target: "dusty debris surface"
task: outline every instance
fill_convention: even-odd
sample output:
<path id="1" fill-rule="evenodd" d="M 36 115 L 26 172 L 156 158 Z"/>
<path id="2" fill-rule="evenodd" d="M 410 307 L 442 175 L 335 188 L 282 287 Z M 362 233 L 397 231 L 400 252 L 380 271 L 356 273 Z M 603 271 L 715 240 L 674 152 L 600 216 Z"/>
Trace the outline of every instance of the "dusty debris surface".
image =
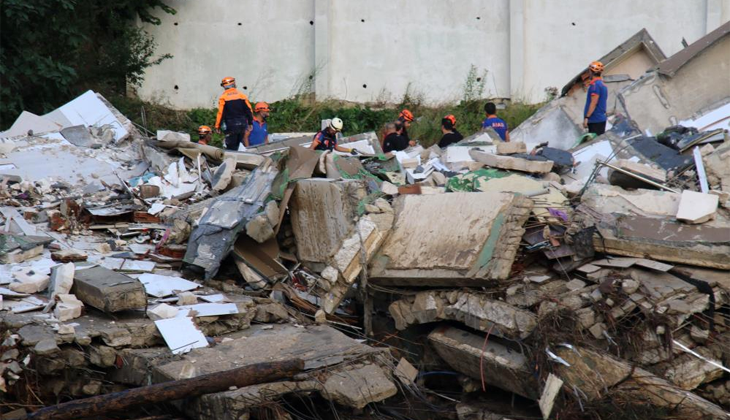
<path id="1" fill-rule="evenodd" d="M 730 306 L 730 160 L 728 87 L 724 101 L 699 101 L 690 77 L 719 54 L 695 54 L 669 73 L 652 69 L 636 81 L 625 75 L 606 79 L 614 96 L 609 132 L 596 138 L 580 137 L 581 76 L 572 80 L 559 97 L 513 133 L 513 143 L 499 143 L 490 132 L 475 135 L 445 149 L 415 147 L 386 156 L 374 132 L 340 140 L 362 152 L 357 156 L 309 151 L 310 137 L 290 138 L 255 150 L 232 152 L 193 143 L 184 133 L 148 133 L 112 108 L 101 96 L 90 91 L 46 117 L 24 113 L 0 143 L 0 411 L 3 418 L 206 419 L 392 418 L 397 419 L 720 419 L 730 410 Z M 644 30 L 605 58 L 609 77 L 622 60 L 643 50 L 631 47 L 650 38 Z M 639 101 L 657 88 L 667 92 L 660 111 Z M 669 119 L 665 109 L 687 93 L 692 89 L 694 109 L 683 103 Z M 703 50 L 729 47 L 730 36 L 712 37 Z"/>

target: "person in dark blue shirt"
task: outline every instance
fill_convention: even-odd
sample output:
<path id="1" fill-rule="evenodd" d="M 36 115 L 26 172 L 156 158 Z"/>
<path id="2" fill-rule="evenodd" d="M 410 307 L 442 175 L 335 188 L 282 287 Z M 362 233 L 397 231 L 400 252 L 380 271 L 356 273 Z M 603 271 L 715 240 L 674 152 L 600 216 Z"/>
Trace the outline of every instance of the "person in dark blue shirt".
<path id="1" fill-rule="evenodd" d="M 252 125 L 250 130 L 246 132 L 246 136 L 244 139 L 244 143 L 246 147 L 252 147 L 264 144 L 268 144 L 268 126 L 266 122 L 270 112 L 269 105 L 265 102 L 260 102 L 255 105 Z"/>
<path id="2" fill-rule="evenodd" d="M 586 103 L 584 110 L 584 118 L 583 127 L 588 129 L 589 133 L 593 133 L 597 135 L 602 135 L 605 131 L 607 116 L 607 103 L 608 93 L 607 88 L 603 82 L 601 76 L 605 66 L 601 62 L 595 61 L 589 65 L 590 79 L 588 86 Z"/>
<path id="3" fill-rule="evenodd" d="M 484 110 L 485 108 L 486 118 L 481 125 L 483 130 L 490 127 L 494 129 L 499 135 L 503 141 L 508 142 L 510 141 L 509 131 L 507 123 L 496 115 L 497 110 L 496 106 L 493 102 L 489 102 L 485 104 Z"/>

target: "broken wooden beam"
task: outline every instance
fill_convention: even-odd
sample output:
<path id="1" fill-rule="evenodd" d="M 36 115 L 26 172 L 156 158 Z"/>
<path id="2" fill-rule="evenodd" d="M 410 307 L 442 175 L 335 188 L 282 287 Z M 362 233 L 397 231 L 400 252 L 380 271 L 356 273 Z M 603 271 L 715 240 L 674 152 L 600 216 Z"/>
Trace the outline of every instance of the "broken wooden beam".
<path id="1" fill-rule="evenodd" d="M 161 383 L 145 387 L 135 388 L 119 392 L 92 397 L 43 408 L 27 416 L 26 420 L 70 420 L 100 415 L 105 413 L 122 411 L 134 406 L 176 400 L 225 391 L 233 386 L 242 387 L 269 382 L 292 377 L 304 369 L 304 362 L 300 358 L 285 361 L 266 363 L 260 363 L 223 372 L 218 372 L 187 379 Z"/>

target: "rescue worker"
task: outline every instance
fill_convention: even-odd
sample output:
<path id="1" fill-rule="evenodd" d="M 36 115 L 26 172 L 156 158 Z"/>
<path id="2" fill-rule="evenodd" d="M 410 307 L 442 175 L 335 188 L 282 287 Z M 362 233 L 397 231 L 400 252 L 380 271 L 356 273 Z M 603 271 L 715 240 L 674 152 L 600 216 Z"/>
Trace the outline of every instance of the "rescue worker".
<path id="1" fill-rule="evenodd" d="M 219 98 L 218 112 L 215 125 L 216 131 L 220 133 L 221 123 L 225 123 L 225 146 L 227 150 L 238 150 L 240 144 L 244 141 L 244 137 L 246 132 L 252 124 L 253 118 L 251 105 L 246 96 L 236 89 L 235 77 L 224 77 L 221 84 L 225 92 Z"/>
<path id="2" fill-rule="evenodd" d="M 330 151 L 334 150 L 345 153 L 357 154 L 357 152 L 353 149 L 348 149 L 338 145 L 336 136 L 337 132 L 341 132 L 343 128 L 343 121 L 339 118 L 336 117 L 331 119 L 327 127 L 323 130 L 321 130 L 315 134 L 313 141 L 310 147 L 311 150 Z"/>
<path id="3" fill-rule="evenodd" d="M 396 127 L 396 123 L 392 122 L 385 123 L 384 132 L 384 138 L 382 146 L 383 148 L 383 152 L 386 153 L 405 150 L 408 146 L 408 141 L 401 135 L 399 133 Z"/>
<path id="4" fill-rule="evenodd" d="M 486 103 L 484 108 L 485 110 L 486 117 L 482 124 L 482 131 L 490 127 L 494 129 L 499 135 L 502 140 L 506 142 L 510 141 L 509 129 L 507 123 L 502 119 L 497 116 L 497 110 L 496 105 L 492 102 Z"/>
<path id="5" fill-rule="evenodd" d="M 396 121 L 396 129 L 399 133 L 399 135 L 406 139 L 406 140 L 410 146 L 415 146 L 416 142 L 411 140 L 407 131 L 414 119 L 412 112 L 407 109 L 403 109 L 400 113 L 398 118 Z"/>
<path id="6" fill-rule="evenodd" d="M 584 116 L 583 127 L 587 129 L 589 133 L 600 135 L 605 132 L 607 117 L 607 105 L 608 91 L 601 77 L 604 70 L 604 65 L 598 61 L 594 61 L 589 66 L 590 80 L 588 85 L 587 96 L 584 112 Z"/>
<path id="7" fill-rule="evenodd" d="M 244 140 L 245 147 L 251 147 L 263 144 L 268 144 L 268 132 L 267 119 L 270 112 L 269 105 L 265 102 L 257 102 L 254 109 L 253 123 L 251 129 L 247 131 Z"/>
<path id="8" fill-rule="evenodd" d="M 441 126 L 442 133 L 443 135 L 438 144 L 439 147 L 443 149 L 454 143 L 456 143 L 463 139 L 463 135 L 457 131 L 455 127 L 456 123 L 456 119 L 454 115 L 448 115 L 442 119 Z"/>
<path id="9" fill-rule="evenodd" d="M 198 132 L 199 137 L 198 140 L 198 144 L 204 145 L 208 145 L 212 140 L 212 131 L 210 127 L 208 126 L 203 125 L 199 127 Z"/>

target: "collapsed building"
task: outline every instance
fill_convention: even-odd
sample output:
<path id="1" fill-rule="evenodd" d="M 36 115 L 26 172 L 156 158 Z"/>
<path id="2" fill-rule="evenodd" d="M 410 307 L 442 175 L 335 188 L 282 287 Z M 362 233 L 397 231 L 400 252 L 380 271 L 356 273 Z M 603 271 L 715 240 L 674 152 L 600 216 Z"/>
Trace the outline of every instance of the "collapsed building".
<path id="1" fill-rule="evenodd" d="M 340 139 L 361 155 L 309 151 L 310 136 L 296 136 L 236 153 L 194 143 L 186 134 L 138 127 L 91 90 L 44 117 L 24 112 L 0 138 L 0 263 L 0 391 L 9 404 L 0 406 L 4 418 L 168 418 L 221 419 L 262 418 L 456 418 L 460 419 L 595 418 L 595 413 L 611 413 L 617 418 L 727 418 L 730 408 L 728 304 L 730 297 L 730 79 L 705 83 L 706 76 L 730 68 L 730 22 L 668 59 L 644 30 L 605 56 L 613 112 L 610 131 L 596 138 L 581 136 L 579 111 L 584 77 L 577 75 L 561 94 L 513 132 L 513 142 L 501 143 L 490 132 L 479 133 L 445 149 L 414 147 L 385 156 L 374 132 Z"/>

